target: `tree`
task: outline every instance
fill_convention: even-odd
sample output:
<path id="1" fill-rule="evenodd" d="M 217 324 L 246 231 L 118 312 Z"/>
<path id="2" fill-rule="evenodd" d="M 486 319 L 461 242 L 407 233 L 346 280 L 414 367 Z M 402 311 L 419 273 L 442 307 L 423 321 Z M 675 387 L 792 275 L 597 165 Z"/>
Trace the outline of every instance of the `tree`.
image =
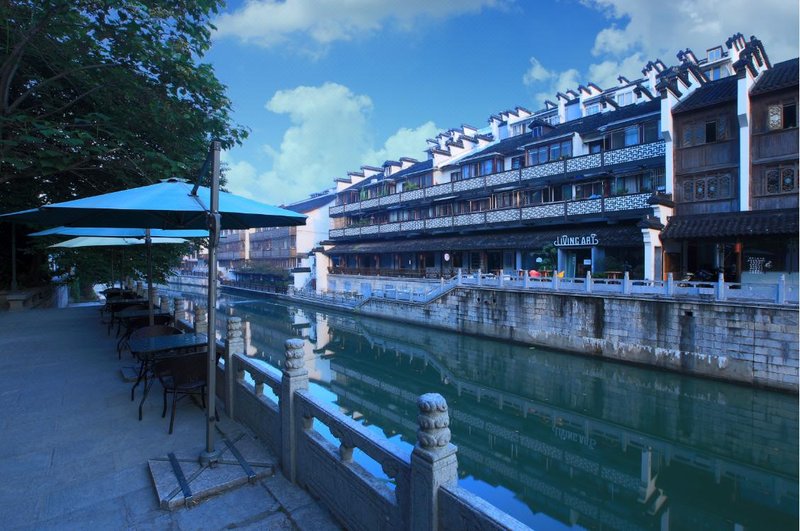
<path id="1" fill-rule="evenodd" d="M 0 212 L 19 210 L 44 204 L 146 184 L 175 175 L 193 177 L 202 165 L 210 138 L 220 139 L 225 149 L 243 141 L 247 131 L 231 122 L 231 103 L 210 65 L 199 62 L 210 46 L 211 20 L 222 0 L 0 0 L 0 47 Z M 9 241 L 0 241 L 0 253 L 8 257 Z M 0 268 L 0 276 L 7 276 L 9 271 Z"/>

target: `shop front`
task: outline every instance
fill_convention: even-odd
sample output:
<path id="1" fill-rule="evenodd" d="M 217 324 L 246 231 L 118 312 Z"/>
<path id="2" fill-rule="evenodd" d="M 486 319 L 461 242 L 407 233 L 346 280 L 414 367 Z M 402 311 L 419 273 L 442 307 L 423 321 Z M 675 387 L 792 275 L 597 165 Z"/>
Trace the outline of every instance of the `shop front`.
<path id="1" fill-rule="evenodd" d="M 780 275 L 786 275 L 787 280 L 796 283 L 798 275 L 798 221 L 797 210 L 781 210 L 737 212 L 709 215 L 675 216 L 670 218 L 661 236 L 664 245 L 666 270 L 677 277 L 704 280 L 716 279 L 720 272 L 726 281 L 747 283 L 776 282 Z"/>

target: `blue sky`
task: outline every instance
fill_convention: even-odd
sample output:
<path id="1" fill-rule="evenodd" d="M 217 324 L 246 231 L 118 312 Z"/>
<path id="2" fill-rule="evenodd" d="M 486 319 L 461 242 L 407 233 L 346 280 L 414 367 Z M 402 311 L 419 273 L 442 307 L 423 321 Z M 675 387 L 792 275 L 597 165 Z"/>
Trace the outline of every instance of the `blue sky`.
<path id="1" fill-rule="evenodd" d="M 467 124 L 484 128 L 490 115 L 519 105 L 534 111 L 542 107 L 544 98 L 591 81 L 604 88 L 612 86 L 620 73 L 635 80 L 646 62 L 657 58 L 674 65 L 677 50 L 691 47 L 699 57 L 737 32 L 761 38 L 773 63 L 798 56 L 798 3 L 793 0 L 673 0 L 459 0 L 252 0 L 230 2 L 214 21 L 218 28 L 212 48 L 203 61 L 211 62 L 233 101 L 234 119 L 251 130 L 245 144 L 223 154 L 228 170 L 229 190 L 272 204 L 286 204 L 333 186 L 333 179 L 366 165 L 380 166 L 385 160 L 408 156 L 424 161 L 426 141 L 439 131 Z"/>

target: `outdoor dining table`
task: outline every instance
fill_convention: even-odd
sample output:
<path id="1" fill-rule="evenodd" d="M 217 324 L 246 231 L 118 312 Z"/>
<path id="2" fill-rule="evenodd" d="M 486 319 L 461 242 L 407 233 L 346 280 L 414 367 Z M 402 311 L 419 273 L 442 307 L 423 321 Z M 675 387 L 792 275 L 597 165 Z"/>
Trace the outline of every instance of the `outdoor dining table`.
<path id="1" fill-rule="evenodd" d="M 139 405 L 139 420 L 142 419 L 143 406 L 153 382 L 153 378 L 148 380 L 147 375 L 155 361 L 206 350 L 209 337 L 205 334 L 193 333 L 149 337 L 145 338 L 134 338 L 129 341 L 129 347 L 132 353 L 139 359 L 141 364 L 137 379 L 131 390 L 131 400 L 133 400 L 136 387 L 144 380 L 143 395 Z"/>
<path id="2" fill-rule="evenodd" d="M 120 336 L 117 346 L 118 354 L 127 343 L 136 325 L 137 321 L 149 319 L 150 314 L 150 310 L 146 309 L 133 309 L 125 308 L 116 313 L 115 316 L 119 323 L 125 330 Z M 165 317 L 171 316 L 171 312 L 166 310 L 156 310 L 153 314 L 154 318 Z"/>

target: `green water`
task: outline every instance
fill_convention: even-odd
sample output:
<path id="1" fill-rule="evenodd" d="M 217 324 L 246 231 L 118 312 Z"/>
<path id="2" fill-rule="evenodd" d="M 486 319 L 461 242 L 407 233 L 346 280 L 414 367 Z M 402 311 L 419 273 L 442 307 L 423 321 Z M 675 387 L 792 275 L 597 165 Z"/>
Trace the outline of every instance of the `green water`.
<path id="1" fill-rule="evenodd" d="M 416 395 L 436 391 L 446 398 L 450 408 L 452 441 L 458 448 L 460 484 L 535 529 L 798 529 L 798 397 L 605 362 L 583 357 L 378 320 L 265 301 L 244 300 L 225 295 L 221 302 L 220 315 L 237 315 L 248 323 L 245 328 L 248 353 L 274 366 L 283 359 L 283 340 L 293 336 L 307 339 L 306 363 L 317 395 L 335 402 L 345 413 L 401 444 L 413 445 L 416 435 Z M 365 466 L 379 474 L 380 468 L 365 461 Z"/>

